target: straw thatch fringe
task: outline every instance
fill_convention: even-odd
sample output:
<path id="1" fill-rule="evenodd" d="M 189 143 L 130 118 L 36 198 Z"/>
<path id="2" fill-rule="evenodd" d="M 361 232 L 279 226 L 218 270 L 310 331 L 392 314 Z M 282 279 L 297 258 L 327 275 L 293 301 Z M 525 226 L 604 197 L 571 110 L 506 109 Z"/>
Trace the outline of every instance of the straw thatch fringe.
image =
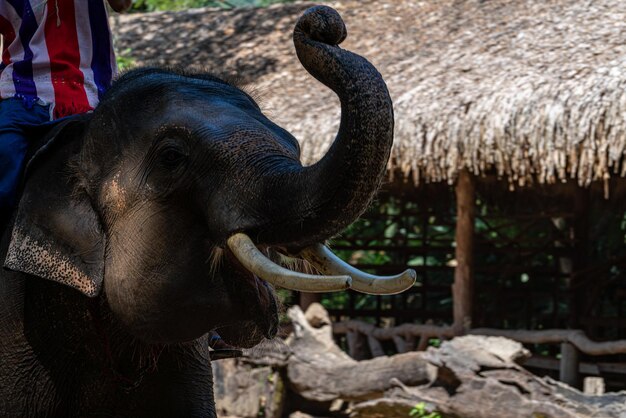
<path id="1" fill-rule="evenodd" d="M 577 178 L 580 185 L 589 185 L 592 181 L 608 179 L 613 173 L 624 177 L 626 170 L 623 160 L 626 135 L 626 59 L 622 59 L 606 72 L 592 71 L 584 77 L 552 83 L 540 74 L 511 75 L 507 78 L 495 79 L 485 92 L 475 86 L 464 98 L 436 99 L 437 91 L 416 91 L 419 87 L 400 96 L 396 102 L 397 114 L 414 113 L 412 118 L 397 118 L 397 137 L 402 138 L 413 136 L 413 141 L 398 143 L 394 151 L 394 164 L 399 161 L 410 162 L 410 168 L 417 178 L 424 177 L 431 181 L 455 179 L 460 169 L 466 167 L 477 174 L 494 167 L 498 174 L 522 185 L 533 178 L 542 183 L 551 183 L 569 178 Z M 414 96 L 425 97 L 424 106 L 415 103 Z M 406 166 L 401 166 L 403 172 L 407 173 Z"/>
<path id="2" fill-rule="evenodd" d="M 463 167 L 479 175 L 492 170 L 516 186 L 534 182 L 547 183 L 577 179 L 580 186 L 626 174 L 624 159 L 626 140 L 626 2 L 622 0 L 468 0 L 412 1 L 348 0 L 329 4 L 339 9 L 348 24 L 349 36 L 344 46 L 369 58 L 385 76 L 396 107 L 396 140 L 390 162 L 390 173 L 399 172 L 417 182 L 454 181 Z M 195 11 L 192 20 L 179 24 L 182 14 L 163 14 L 153 17 L 131 17 L 119 25 L 121 45 L 139 51 L 139 61 L 149 61 L 149 53 L 142 55 L 142 41 L 131 37 L 133 30 L 145 36 L 144 28 L 134 29 L 142 20 L 161 25 L 155 33 L 167 37 L 170 30 L 169 50 L 158 57 L 161 63 L 174 64 L 202 59 L 203 52 L 221 68 L 232 69 L 263 93 L 265 107 L 271 109 L 274 119 L 301 139 L 303 160 L 312 164 L 325 153 L 334 136 L 339 120 L 339 105 L 334 95 L 309 77 L 296 61 L 290 38 L 293 24 L 307 3 L 253 11 Z M 187 29 L 193 46 L 171 48 L 172 39 Z"/>

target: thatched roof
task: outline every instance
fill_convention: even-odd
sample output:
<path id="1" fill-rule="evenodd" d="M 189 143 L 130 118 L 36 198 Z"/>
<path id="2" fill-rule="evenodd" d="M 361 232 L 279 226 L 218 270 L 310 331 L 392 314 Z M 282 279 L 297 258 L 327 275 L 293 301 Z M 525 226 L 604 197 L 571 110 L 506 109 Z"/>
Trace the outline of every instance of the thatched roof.
<path id="1" fill-rule="evenodd" d="M 531 179 L 546 182 L 576 178 L 582 185 L 614 175 L 625 176 L 626 116 L 626 0 L 449 0 L 427 1 L 403 0 L 351 0 L 327 3 L 341 11 L 348 27 L 348 38 L 342 46 L 364 55 L 378 67 L 388 83 L 396 111 L 396 140 L 390 165 L 415 180 L 452 181 L 464 166 L 476 173 L 495 172 L 517 184 Z M 202 65 L 224 73 L 237 74 L 263 95 L 262 105 L 277 122 L 300 138 L 305 162 L 314 162 L 324 153 L 335 134 L 339 118 L 339 104 L 332 94 L 309 76 L 296 59 L 291 40 L 292 25 L 309 2 L 261 9 L 243 9 L 229 11 L 199 10 L 122 17 L 116 28 L 119 50 L 132 49 L 130 53 L 139 63 L 153 62 L 171 65 Z"/>

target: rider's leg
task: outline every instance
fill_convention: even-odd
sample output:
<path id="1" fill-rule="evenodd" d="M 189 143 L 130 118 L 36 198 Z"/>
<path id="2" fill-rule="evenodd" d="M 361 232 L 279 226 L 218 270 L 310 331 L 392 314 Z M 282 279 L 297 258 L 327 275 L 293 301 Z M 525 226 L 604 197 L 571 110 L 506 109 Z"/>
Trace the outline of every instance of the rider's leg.
<path id="1" fill-rule="evenodd" d="M 47 122 L 50 118 L 48 110 L 48 106 L 36 105 L 30 108 L 26 108 L 20 99 L 5 99 L 0 102 L 0 235 L 8 222 L 14 207 L 25 161 L 24 161 L 28 147 L 28 141 L 26 130 L 43 123 Z"/>

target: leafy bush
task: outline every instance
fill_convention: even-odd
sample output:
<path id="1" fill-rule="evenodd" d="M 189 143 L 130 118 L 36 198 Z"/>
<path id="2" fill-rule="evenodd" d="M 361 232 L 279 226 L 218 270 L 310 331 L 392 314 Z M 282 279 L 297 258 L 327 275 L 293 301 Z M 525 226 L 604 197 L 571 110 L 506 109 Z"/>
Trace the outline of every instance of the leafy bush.
<path id="1" fill-rule="evenodd" d="M 135 60 L 131 55 L 132 49 L 128 48 L 120 52 L 119 50 L 116 54 L 116 60 L 119 71 L 124 71 L 133 68 L 136 64 Z"/>
<path id="2" fill-rule="evenodd" d="M 425 402 L 421 402 L 416 405 L 412 409 L 409 414 L 410 417 L 417 418 L 445 418 L 439 412 L 435 411 L 431 412 L 427 410 Z"/>

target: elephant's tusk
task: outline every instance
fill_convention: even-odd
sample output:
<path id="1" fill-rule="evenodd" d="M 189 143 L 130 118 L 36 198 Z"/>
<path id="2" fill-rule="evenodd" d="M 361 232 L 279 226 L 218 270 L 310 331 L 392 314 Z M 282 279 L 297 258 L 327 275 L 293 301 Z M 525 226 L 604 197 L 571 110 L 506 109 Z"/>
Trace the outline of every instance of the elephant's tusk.
<path id="1" fill-rule="evenodd" d="M 242 265 L 251 272 L 266 281 L 274 285 L 288 289 L 306 292 L 331 292 L 344 290 L 350 288 L 352 281 L 350 275 L 325 276 L 312 275 L 293 271 L 282 267 L 274 263 L 259 251 L 251 239 L 246 235 L 242 233 L 236 233 L 226 240 L 229 248 Z"/>
<path id="2" fill-rule="evenodd" d="M 387 295 L 399 293 L 408 289 L 416 282 L 416 274 L 414 270 L 409 269 L 398 275 L 392 276 L 377 276 L 363 272 L 353 267 L 342 260 L 338 257 L 327 247 L 321 244 L 316 244 L 302 250 L 299 255 L 317 268 L 321 273 L 328 274 L 335 274 L 348 275 L 353 278 L 352 289 L 363 293 L 381 295 Z"/>

